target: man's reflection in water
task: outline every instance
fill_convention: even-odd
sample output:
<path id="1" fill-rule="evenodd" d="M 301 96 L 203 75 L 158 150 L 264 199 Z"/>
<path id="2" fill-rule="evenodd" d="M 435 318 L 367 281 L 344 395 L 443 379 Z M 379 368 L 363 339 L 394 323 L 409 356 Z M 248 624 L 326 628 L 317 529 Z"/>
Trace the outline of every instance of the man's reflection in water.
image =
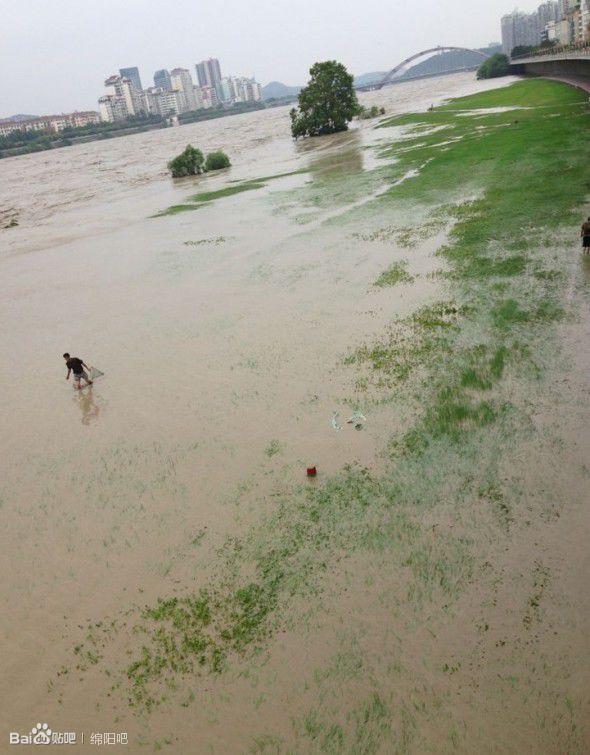
<path id="1" fill-rule="evenodd" d="M 92 386 L 81 389 L 77 394 L 74 400 L 78 403 L 82 413 L 81 424 L 88 425 L 97 421 L 100 412 L 100 408 L 96 403 L 94 399 L 93 390 Z"/>

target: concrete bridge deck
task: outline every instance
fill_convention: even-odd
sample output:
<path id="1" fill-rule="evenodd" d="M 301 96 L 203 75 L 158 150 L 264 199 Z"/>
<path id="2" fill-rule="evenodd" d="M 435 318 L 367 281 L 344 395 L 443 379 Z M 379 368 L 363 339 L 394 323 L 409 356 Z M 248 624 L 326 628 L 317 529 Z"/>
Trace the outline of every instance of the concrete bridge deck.
<path id="1" fill-rule="evenodd" d="M 590 44 L 571 46 L 567 49 L 553 50 L 549 49 L 519 56 L 511 57 L 510 62 L 513 72 L 533 75 L 539 75 L 547 77 L 568 80 L 568 83 L 577 82 L 583 84 L 586 78 L 590 81 Z"/>
<path id="2" fill-rule="evenodd" d="M 510 59 L 511 64 L 517 64 L 540 63 L 567 60 L 590 60 L 590 45 L 555 52 L 550 50 L 546 52 L 539 52 L 532 55 L 531 54 L 512 57 Z"/>

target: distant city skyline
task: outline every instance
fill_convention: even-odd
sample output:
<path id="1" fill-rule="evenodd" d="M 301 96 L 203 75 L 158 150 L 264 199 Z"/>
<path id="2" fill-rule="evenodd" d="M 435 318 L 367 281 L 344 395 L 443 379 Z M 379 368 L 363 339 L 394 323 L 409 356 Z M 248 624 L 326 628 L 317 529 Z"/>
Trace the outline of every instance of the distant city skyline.
<path id="1" fill-rule="evenodd" d="M 499 37 L 499 18 L 514 9 L 515 0 L 501 0 L 492 4 L 485 0 L 472 0 L 467 13 L 465 5 L 426 0 L 421 4 L 419 24 L 411 13 L 401 14 L 398 6 L 386 7 L 377 0 L 366 0 L 361 4 L 343 4 L 328 0 L 323 3 L 302 0 L 296 6 L 286 0 L 277 0 L 272 4 L 245 4 L 237 0 L 226 0 L 221 14 L 219 3 L 203 0 L 197 7 L 192 0 L 177 0 L 172 4 L 157 0 L 147 4 L 141 0 L 129 0 L 124 4 L 110 0 L 84 5 L 73 0 L 58 0 L 54 3 L 7 3 L 3 9 L 0 30 L 0 69 L 3 73 L 0 100 L 0 118 L 19 113 L 48 113 L 96 109 L 96 97 L 107 73 L 137 66 L 143 85 L 151 84 L 153 72 L 171 65 L 186 67 L 195 75 L 195 64 L 215 55 L 227 70 L 265 83 L 274 80 L 297 85 L 307 82 L 309 68 L 316 60 L 339 59 L 355 74 L 387 68 L 416 51 L 442 43 L 480 47 Z M 534 11 L 539 0 L 517 3 L 523 11 Z"/>
<path id="2" fill-rule="evenodd" d="M 119 68 L 119 75 L 109 75 L 104 82 L 104 90 L 98 98 L 98 113 L 101 121 L 113 123 L 139 118 L 159 117 L 171 122 L 178 122 L 178 117 L 201 110 L 231 106 L 241 103 L 254 103 L 262 100 L 262 86 L 252 78 L 230 76 L 222 77 L 220 61 L 216 58 L 210 58 L 195 64 L 196 84 L 189 69 L 180 66 L 172 69 L 159 69 L 153 73 L 154 86 L 143 88 L 138 67 Z M 3 125 L 0 120 L 0 128 L 16 130 L 17 126 L 14 122 Z"/>
<path id="3" fill-rule="evenodd" d="M 127 116 L 142 113 L 164 115 L 181 113 L 215 106 L 219 104 L 261 99 L 261 85 L 252 79 L 237 76 L 222 77 L 220 62 L 218 58 L 210 58 L 194 64 L 195 76 L 194 81 L 190 69 L 181 66 L 171 69 L 159 69 L 153 73 L 153 86 L 142 87 L 140 71 L 137 66 L 119 69 L 119 77 L 128 79 L 132 87 L 143 94 L 142 102 L 133 104 L 131 94 L 126 94 L 125 85 L 121 81 L 115 88 L 109 84 L 110 78 L 105 80 L 106 92 L 99 97 L 98 105 L 102 120 L 118 120 L 126 110 Z M 118 97 L 127 101 L 116 104 L 106 100 Z"/>

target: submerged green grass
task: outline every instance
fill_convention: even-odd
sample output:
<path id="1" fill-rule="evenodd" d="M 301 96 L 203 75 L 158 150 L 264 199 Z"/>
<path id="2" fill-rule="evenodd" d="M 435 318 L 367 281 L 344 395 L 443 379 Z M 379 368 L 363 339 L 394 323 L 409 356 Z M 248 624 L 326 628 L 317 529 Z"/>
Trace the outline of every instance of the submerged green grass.
<path id="1" fill-rule="evenodd" d="M 374 284 L 376 287 L 383 287 L 394 286 L 398 284 L 409 284 L 413 282 L 414 278 L 407 270 L 407 262 L 403 261 L 394 263 L 378 277 Z"/>
<path id="2" fill-rule="evenodd" d="M 187 203 L 171 206 L 150 217 L 161 217 L 194 210 L 207 203 L 223 198 L 239 194 L 245 192 L 260 189 L 265 187 L 269 181 L 308 172 L 304 170 L 298 170 L 289 172 L 267 176 L 255 179 L 236 182 L 217 190 L 200 192 L 187 196 Z"/>
<path id="3" fill-rule="evenodd" d="M 183 204 L 173 205 L 155 214 L 151 217 L 155 218 L 178 214 L 184 212 L 196 210 L 203 206 L 203 203 L 199 204 Z"/>
<path id="4" fill-rule="evenodd" d="M 130 705 L 147 710 L 170 696 L 186 674 L 223 672 L 235 658 L 264 647 L 291 611 L 295 599 L 316 594 L 336 554 L 385 553 L 395 579 L 396 604 L 416 616 L 447 609 L 472 579 L 483 556 L 465 533 L 433 529 L 423 522 L 424 513 L 444 501 L 458 508 L 465 502 L 479 501 L 497 521 L 498 531 L 505 534 L 512 527 L 515 501 L 508 501 L 500 479 L 500 461 L 520 431 L 521 408 L 512 405 L 513 393 L 506 390 L 506 375 L 534 380 L 540 373 L 542 347 L 554 340 L 554 325 L 566 315 L 562 296 L 567 279 L 566 264 L 550 249 L 555 233 L 578 222 L 576 209 L 590 191 L 590 144 L 583 137 L 589 118 L 584 94 L 556 82 L 533 80 L 455 101 L 435 111 L 391 119 L 390 125 L 443 126 L 459 140 L 441 147 L 446 132 L 427 133 L 390 145 L 384 152 L 394 159 L 391 178 L 419 168 L 417 176 L 394 186 L 374 203 L 377 218 L 380 207 L 420 203 L 438 223 L 442 216 L 453 222 L 446 246 L 439 250 L 448 295 L 393 323 L 382 337 L 357 347 L 346 360 L 351 369 L 366 373 L 374 397 L 417 407 L 412 422 L 389 440 L 387 469 L 379 474 L 351 465 L 316 487 L 297 486 L 280 496 L 271 514 L 238 541 L 231 539 L 218 554 L 221 576 L 198 589 L 145 606 L 136 619 L 129 663 L 124 672 Z M 404 731 L 400 747 L 406 747 L 415 735 L 419 705 L 404 718 L 376 693 L 343 722 L 310 714 L 302 721 L 298 737 L 328 752 L 378 752 L 393 731 Z M 453 111 L 457 108 L 509 107 L 514 104 L 530 109 L 464 117 Z M 396 284 L 407 271 L 398 267 L 384 272 L 382 286 Z M 265 453 L 271 458 L 276 448 L 271 444 Z M 94 645 L 83 650 L 99 656 Z"/>
<path id="5" fill-rule="evenodd" d="M 244 192 L 262 188 L 266 185 L 264 182 L 254 180 L 241 183 L 236 185 L 228 186 L 218 190 L 206 192 L 201 192 L 187 197 L 188 201 L 200 203 L 212 201 L 221 198 L 235 195 Z"/>

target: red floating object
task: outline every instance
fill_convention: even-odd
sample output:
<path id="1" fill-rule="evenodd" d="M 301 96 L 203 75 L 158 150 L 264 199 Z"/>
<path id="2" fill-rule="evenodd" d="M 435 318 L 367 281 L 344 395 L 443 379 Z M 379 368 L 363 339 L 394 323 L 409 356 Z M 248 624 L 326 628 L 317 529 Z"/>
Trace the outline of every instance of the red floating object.
<path id="1" fill-rule="evenodd" d="M 307 467 L 307 476 L 310 477 L 315 477 L 317 474 L 317 470 L 316 466 L 310 466 L 312 467 Z"/>

